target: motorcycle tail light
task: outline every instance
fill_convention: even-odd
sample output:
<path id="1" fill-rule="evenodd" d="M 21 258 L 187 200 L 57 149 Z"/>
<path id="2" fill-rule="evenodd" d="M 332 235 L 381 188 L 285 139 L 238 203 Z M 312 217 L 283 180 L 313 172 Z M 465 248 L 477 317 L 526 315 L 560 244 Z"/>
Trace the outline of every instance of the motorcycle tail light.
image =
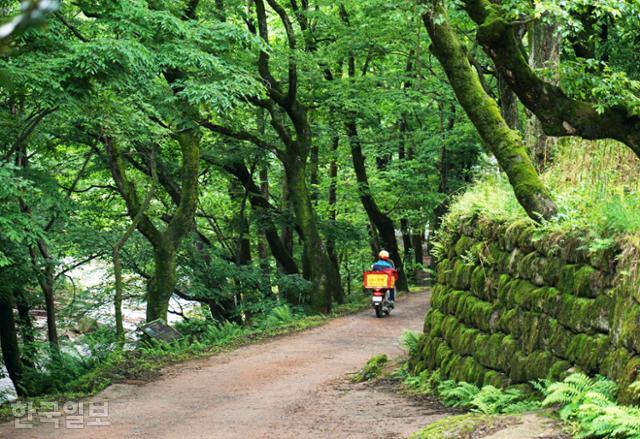
<path id="1" fill-rule="evenodd" d="M 373 294 L 375 296 L 382 296 L 385 294 L 381 291 L 374 291 Z"/>

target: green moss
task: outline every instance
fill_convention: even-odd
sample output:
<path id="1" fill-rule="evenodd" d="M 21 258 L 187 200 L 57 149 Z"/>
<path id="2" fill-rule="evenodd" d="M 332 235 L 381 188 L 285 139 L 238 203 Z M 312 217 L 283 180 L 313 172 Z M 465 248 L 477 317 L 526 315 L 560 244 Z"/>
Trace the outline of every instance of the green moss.
<path id="1" fill-rule="evenodd" d="M 443 300 L 440 308 L 444 313 L 448 314 L 455 315 L 457 310 L 459 301 L 466 293 L 462 291 L 454 290 L 449 290 Z"/>
<path id="2" fill-rule="evenodd" d="M 640 356 L 634 356 L 625 364 L 624 373 L 619 382 L 620 386 L 619 398 L 623 403 L 634 404 L 638 404 L 640 401 L 640 394 L 637 389 L 629 388 L 631 384 L 637 385 L 640 380 Z"/>
<path id="3" fill-rule="evenodd" d="M 478 265 L 473 271 L 471 277 L 470 290 L 477 296 L 481 298 L 488 299 L 490 296 L 485 289 L 486 275 L 485 268 Z"/>
<path id="4" fill-rule="evenodd" d="M 493 416 L 473 414 L 463 414 L 465 415 L 449 416 L 430 424 L 424 428 L 410 435 L 408 439 L 440 439 L 463 438 L 468 437 L 473 432 L 477 430 L 482 426 L 490 425 L 495 421 Z"/>
<path id="5" fill-rule="evenodd" d="M 525 252 L 529 253 L 534 251 L 533 241 L 533 237 L 536 230 L 534 225 L 530 221 L 526 221 L 523 225 L 516 239 L 516 243 L 519 248 Z"/>
<path id="6" fill-rule="evenodd" d="M 483 246 L 483 250 L 482 255 L 484 263 L 491 266 L 495 266 L 499 261 L 507 255 L 496 242 L 491 242 Z"/>
<path id="7" fill-rule="evenodd" d="M 626 366 L 633 357 L 632 353 L 626 349 L 621 347 L 619 348 L 613 349 L 606 353 L 601 363 L 600 370 L 601 373 L 619 382 L 625 378 L 626 370 Z"/>
<path id="8" fill-rule="evenodd" d="M 465 255 L 470 248 L 475 244 L 475 241 L 471 238 L 465 235 L 462 235 L 455 244 L 454 249 L 456 255 L 460 257 Z"/>
<path id="9" fill-rule="evenodd" d="M 442 284 L 436 284 L 432 290 L 431 299 L 431 304 L 432 308 L 436 308 L 441 309 L 443 303 L 445 299 L 446 294 L 448 290 L 448 288 Z"/>
<path id="10" fill-rule="evenodd" d="M 423 330 L 424 333 L 431 337 L 437 337 L 441 335 L 441 329 L 442 323 L 445 318 L 445 315 L 437 309 L 432 309 L 427 313 Z"/>
<path id="11" fill-rule="evenodd" d="M 549 319 L 547 323 L 547 332 L 545 342 L 545 347 L 556 356 L 563 358 L 567 358 L 567 348 L 571 340 L 572 334 L 555 319 Z"/>
<path id="12" fill-rule="evenodd" d="M 520 280 L 513 281 L 509 290 L 509 299 L 510 305 L 516 305 L 526 309 L 532 309 L 531 303 L 533 298 L 533 292 L 537 287 L 528 281 Z"/>
<path id="13" fill-rule="evenodd" d="M 528 354 L 536 350 L 542 343 L 545 325 L 547 321 L 547 317 L 541 314 L 529 312 L 521 312 L 521 316 L 520 323 L 517 334 L 519 334 L 519 338 L 521 346 L 524 352 Z"/>
<path id="14" fill-rule="evenodd" d="M 478 363 L 488 368 L 505 372 L 509 371 L 512 356 L 517 352 L 517 344 L 514 338 L 510 336 L 506 336 L 502 333 L 496 333 L 485 337 L 479 337 L 477 348 L 474 355 Z"/>
<path id="15" fill-rule="evenodd" d="M 511 329 L 514 328 L 515 321 L 519 312 L 515 308 L 511 308 L 501 312 L 498 320 L 497 329 L 505 333 L 512 333 Z"/>
<path id="16" fill-rule="evenodd" d="M 362 370 L 354 375 L 352 379 L 355 382 L 360 382 L 372 380 L 379 376 L 384 366 L 388 361 L 388 357 L 384 354 L 380 354 L 382 355 L 377 355 L 368 360 L 366 364 Z"/>
<path id="17" fill-rule="evenodd" d="M 584 266 L 577 270 L 574 275 L 573 293 L 582 297 L 595 297 L 599 291 L 596 287 L 598 286 L 595 279 L 600 273 L 590 266 Z"/>
<path id="18" fill-rule="evenodd" d="M 516 248 L 509 253 L 508 260 L 506 261 L 506 265 L 503 270 L 513 276 L 517 276 L 517 268 L 521 261 L 524 256 L 525 256 L 523 252 L 517 248 Z"/>
<path id="19" fill-rule="evenodd" d="M 474 266 L 470 264 L 467 264 L 459 260 L 457 260 L 454 265 L 452 274 L 450 276 L 450 280 L 449 284 L 454 288 L 461 290 L 467 290 L 470 286 L 471 274 L 474 268 Z"/>
<path id="20" fill-rule="evenodd" d="M 573 363 L 579 366 L 589 373 L 596 373 L 610 346 L 609 337 L 602 335 L 595 335 L 591 336 L 586 334 L 579 334 L 572 337 L 567 347 L 567 359 Z"/>
<path id="21" fill-rule="evenodd" d="M 614 312 L 616 316 L 615 331 L 615 338 L 621 345 L 634 352 L 640 353 L 640 306 L 634 300 L 625 300 L 617 304 Z"/>
<path id="22" fill-rule="evenodd" d="M 472 355 L 476 346 L 476 339 L 479 333 L 479 331 L 475 329 L 467 327 L 463 325 L 459 325 L 452 333 L 450 339 L 447 339 L 447 341 L 454 351 L 463 355 Z"/>
<path id="23" fill-rule="evenodd" d="M 468 325 L 476 327 L 486 332 L 490 332 L 491 330 L 492 317 L 494 309 L 492 304 L 476 297 L 470 293 L 462 292 L 456 306 L 455 313 L 459 320 L 467 324 Z"/>
<path id="24" fill-rule="evenodd" d="M 438 263 L 436 267 L 436 279 L 439 284 L 447 284 L 448 276 L 451 269 L 452 264 L 450 259 L 444 259 Z"/>
<path id="25" fill-rule="evenodd" d="M 554 381 L 558 381 L 564 379 L 569 373 L 568 371 L 571 367 L 571 363 L 565 360 L 559 360 L 554 363 L 550 368 L 548 373 L 547 378 Z"/>
<path id="26" fill-rule="evenodd" d="M 483 381 L 483 385 L 491 385 L 498 388 L 505 388 L 510 385 L 510 381 L 507 375 L 503 373 L 492 370 L 488 370 L 485 374 Z"/>
<path id="27" fill-rule="evenodd" d="M 532 251 L 523 256 L 518 262 L 516 268 L 516 272 L 519 278 L 523 279 L 532 280 L 535 276 L 535 272 L 532 268 L 536 266 L 537 259 L 539 259 L 538 252 Z"/>
<path id="28" fill-rule="evenodd" d="M 620 252 L 620 248 L 617 243 L 613 242 L 611 246 L 607 247 L 602 247 L 595 249 L 591 249 L 589 253 L 589 261 L 591 265 L 601 270 L 605 271 L 612 272 L 615 260 Z"/>
<path id="29" fill-rule="evenodd" d="M 501 274 L 498 279 L 497 292 L 497 299 L 504 303 L 508 291 L 509 285 L 512 279 L 509 275 L 505 274 Z"/>
<path id="30" fill-rule="evenodd" d="M 456 329 L 460 324 L 458 320 L 454 316 L 448 315 L 443 319 L 441 326 L 441 333 L 444 339 L 451 339 L 453 334 Z"/>
<path id="31" fill-rule="evenodd" d="M 537 351 L 525 356 L 522 352 L 516 353 L 512 362 L 512 367 L 509 375 L 510 379 L 513 384 L 520 383 L 525 383 L 546 377 L 553 365 L 557 360 L 553 355 L 545 351 Z"/>
<path id="32" fill-rule="evenodd" d="M 557 287 L 562 293 L 573 293 L 574 276 L 577 271 L 579 267 L 573 264 L 561 266 Z"/>
<path id="33" fill-rule="evenodd" d="M 553 257 L 546 257 L 538 260 L 539 265 L 536 267 L 537 273 L 543 277 L 545 285 L 557 285 L 560 275 L 562 266 L 562 262 L 559 258 Z"/>
<path id="34" fill-rule="evenodd" d="M 607 302 L 605 298 L 598 302 L 592 299 L 581 298 L 568 294 L 562 294 L 557 304 L 557 308 L 553 314 L 561 324 L 576 332 L 593 332 L 597 322 L 602 320 L 603 304 Z"/>

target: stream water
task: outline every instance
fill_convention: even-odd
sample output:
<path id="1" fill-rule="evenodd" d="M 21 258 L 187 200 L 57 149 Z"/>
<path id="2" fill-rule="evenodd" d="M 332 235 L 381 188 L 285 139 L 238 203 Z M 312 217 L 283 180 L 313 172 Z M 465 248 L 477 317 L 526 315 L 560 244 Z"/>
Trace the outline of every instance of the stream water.
<path id="1" fill-rule="evenodd" d="M 102 283 L 111 282 L 108 278 L 109 272 L 107 263 L 94 261 L 67 273 L 78 290 L 98 288 Z M 124 325 L 128 340 L 137 340 L 136 328 L 145 321 L 145 310 L 144 305 L 125 301 L 122 308 Z M 17 396 L 15 388 L 12 382 L 8 377 L 6 369 L 0 362 L 0 400 L 0 404 L 15 400 Z M 99 324 L 108 324 L 113 325 L 113 306 L 110 302 L 92 309 L 86 317 L 96 320 Z M 196 302 L 189 302 L 174 296 L 170 302 L 170 309 L 183 312 L 188 312 L 196 306 Z M 40 334 L 46 334 L 46 314 L 41 310 L 34 310 L 32 314 L 33 323 Z M 73 343 L 72 348 L 64 349 L 67 352 L 86 356 L 89 352 L 85 343 Z M 69 338 L 72 342 L 83 335 L 68 328 L 59 333 L 60 339 Z M 168 323 L 173 324 L 183 319 L 175 314 L 169 313 L 167 317 Z"/>

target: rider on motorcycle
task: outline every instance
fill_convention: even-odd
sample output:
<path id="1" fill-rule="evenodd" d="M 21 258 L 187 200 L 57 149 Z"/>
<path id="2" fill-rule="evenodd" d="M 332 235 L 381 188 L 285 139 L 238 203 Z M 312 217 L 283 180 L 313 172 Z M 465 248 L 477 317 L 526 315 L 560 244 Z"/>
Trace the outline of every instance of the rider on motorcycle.
<path id="1" fill-rule="evenodd" d="M 389 253 L 385 250 L 381 250 L 378 255 L 378 259 L 372 266 L 373 271 L 385 271 L 392 270 L 395 274 L 395 266 L 393 262 L 389 257 Z M 389 301 L 393 304 L 395 300 L 395 287 L 390 289 L 389 290 L 390 294 Z"/>

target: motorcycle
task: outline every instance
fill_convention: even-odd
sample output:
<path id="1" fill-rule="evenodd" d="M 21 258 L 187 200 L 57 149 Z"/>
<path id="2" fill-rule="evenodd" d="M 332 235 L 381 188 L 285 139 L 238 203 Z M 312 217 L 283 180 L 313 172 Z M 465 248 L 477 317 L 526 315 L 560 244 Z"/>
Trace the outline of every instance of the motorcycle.
<path id="1" fill-rule="evenodd" d="M 372 305 L 375 310 L 376 317 L 380 318 L 386 315 L 389 315 L 394 306 L 393 302 L 390 301 L 390 291 L 395 288 L 395 283 L 397 276 L 396 270 L 386 270 L 384 271 L 371 271 L 363 273 L 364 287 L 367 290 L 371 290 Z"/>

